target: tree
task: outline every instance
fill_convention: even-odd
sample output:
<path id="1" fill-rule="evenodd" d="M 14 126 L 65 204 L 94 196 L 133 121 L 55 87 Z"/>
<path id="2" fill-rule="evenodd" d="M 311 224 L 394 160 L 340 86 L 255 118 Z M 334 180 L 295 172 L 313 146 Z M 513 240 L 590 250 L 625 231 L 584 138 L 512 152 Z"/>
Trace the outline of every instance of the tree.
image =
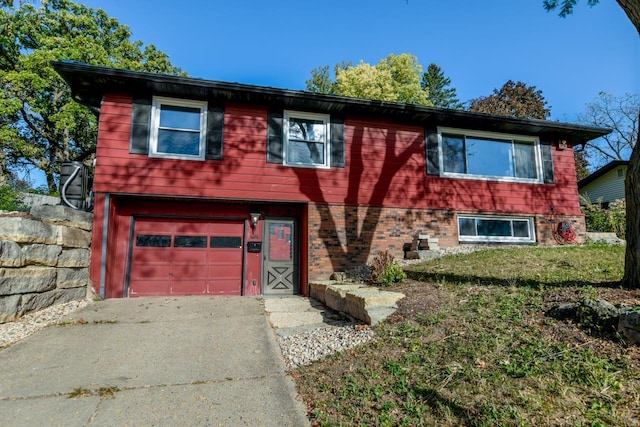
<path id="1" fill-rule="evenodd" d="M 590 175 L 589 168 L 588 154 L 586 150 L 582 149 L 574 149 L 574 158 L 576 173 L 576 177 L 578 181 L 583 179 Z"/>
<path id="2" fill-rule="evenodd" d="M 421 105 L 431 105 L 428 95 L 428 91 L 422 87 L 420 81 L 423 71 L 415 56 L 408 54 L 397 55 L 391 54 L 375 65 L 362 62 L 354 66 L 348 63 L 337 64 L 334 69 L 335 80 L 332 79 L 329 70 L 329 66 L 321 66 L 311 71 L 312 78 L 306 81 L 307 89 L 312 92 L 379 100 L 393 102 L 400 102 Z"/>
<path id="3" fill-rule="evenodd" d="M 0 168 L 6 170 L 27 166 L 44 171 L 50 193 L 56 191 L 56 176 L 59 172 L 61 163 L 68 160 L 87 161 L 94 155 L 97 130 L 96 116 L 88 109 L 75 102 L 67 86 L 49 64 L 56 60 L 72 60 L 92 64 L 142 71 L 183 74 L 182 70 L 171 65 L 167 56 L 152 45 L 144 46 L 141 41 L 132 41 L 129 28 L 120 24 L 100 9 L 95 10 L 68 0 L 44 0 L 39 8 L 22 1 L 16 9 L 11 1 L 0 2 L 0 80 L 3 90 L 0 94 Z"/>
<path id="4" fill-rule="evenodd" d="M 451 87 L 451 79 L 445 76 L 440 67 L 436 63 L 432 63 L 427 67 L 427 71 L 423 74 L 421 82 L 423 89 L 427 89 L 429 93 L 429 98 L 433 105 L 433 106 L 438 107 L 452 109 L 464 109 L 463 105 L 457 97 L 457 92 L 455 88 Z"/>
<path id="5" fill-rule="evenodd" d="M 485 113 L 531 119 L 545 119 L 550 115 L 550 111 L 544 98 L 541 90 L 536 90 L 536 86 L 528 86 L 524 83 L 519 81 L 515 82 L 509 80 L 499 89 L 494 89 L 493 94 L 485 97 L 474 98 L 470 102 L 469 111 L 481 112 Z"/>
<path id="6" fill-rule="evenodd" d="M 625 183 L 626 215 L 627 220 L 626 229 L 626 238 L 627 242 L 625 254 L 625 270 L 622 285 L 628 288 L 640 289 L 640 148 L 636 143 L 633 148 L 627 169 L 627 175 Z M 624 11 L 640 36 L 640 0 L 617 0 L 618 4 Z M 562 0 L 560 16 L 566 16 L 572 13 L 576 0 Z M 543 0 L 544 7 L 548 10 L 555 10 L 559 5 L 559 0 Z M 587 0 L 589 5 L 596 5 L 599 0 Z M 636 111 L 638 118 L 636 122 L 640 127 L 640 110 Z"/>
<path id="7" fill-rule="evenodd" d="M 628 160 L 634 147 L 638 140 L 638 112 L 640 108 L 640 95 L 629 94 L 619 97 L 614 96 L 605 92 L 600 92 L 599 96 L 591 103 L 587 104 L 587 111 L 579 117 L 580 122 L 590 125 L 612 129 L 611 133 L 588 143 L 586 147 L 592 158 L 598 159 L 600 164 L 607 163 L 614 160 Z"/>

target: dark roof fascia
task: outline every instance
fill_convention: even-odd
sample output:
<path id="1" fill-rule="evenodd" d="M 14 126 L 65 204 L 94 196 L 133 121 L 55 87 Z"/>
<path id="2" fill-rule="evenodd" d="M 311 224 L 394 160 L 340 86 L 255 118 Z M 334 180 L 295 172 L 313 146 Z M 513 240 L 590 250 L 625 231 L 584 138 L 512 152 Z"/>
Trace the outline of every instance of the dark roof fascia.
<path id="1" fill-rule="evenodd" d="M 584 187 L 598 179 L 609 172 L 620 166 L 628 166 L 629 161 L 623 160 L 615 160 L 610 162 L 604 166 L 600 168 L 588 176 L 578 182 L 578 188 L 580 189 Z"/>
<path id="2" fill-rule="evenodd" d="M 558 122 L 507 117 L 467 111 L 446 109 L 313 93 L 309 92 L 243 84 L 222 82 L 195 78 L 125 70 L 91 65 L 70 61 L 52 62 L 54 68 L 70 86 L 74 97 L 77 101 L 94 109 L 99 109 L 104 95 L 108 93 L 126 93 L 140 95 L 154 94 L 178 97 L 186 97 L 221 102 L 227 101 L 257 105 L 265 105 L 273 108 L 302 109 L 345 116 L 356 115 L 391 119 L 430 126 L 441 126 L 508 133 L 536 135 L 548 139 L 565 139 L 575 146 L 610 133 L 609 129 Z"/>

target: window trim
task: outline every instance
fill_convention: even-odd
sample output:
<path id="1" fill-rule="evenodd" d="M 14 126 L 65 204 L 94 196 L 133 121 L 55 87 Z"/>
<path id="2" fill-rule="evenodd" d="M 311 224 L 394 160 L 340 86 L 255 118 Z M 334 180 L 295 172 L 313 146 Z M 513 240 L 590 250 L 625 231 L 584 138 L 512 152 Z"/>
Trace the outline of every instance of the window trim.
<path id="1" fill-rule="evenodd" d="M 152 100 L 151 119 L 151 125 L 149 143 L 149 157 L 185 160 L 197 160 L 204 161 L 206 153 L 207 127 L 207 115 L 208 105 L 207 101 L 191 100 L 157 96 L 153 96 Z M 177 154 L 158 152 L 157 148 L 160 125 L 160 112 L 163 105 L 170 106 L 196 108 L 200 110 L 199 152 L 198 156 L 185 154 Z"/>
<path id="2" fill-rule="evenodd" d="M 330 115 L 326 114 L 305 112 L 290 110 L 284 110 L 282 123 L 283 139 L 283 145 L 282 154 L 283 160 L 282 164 L 285 166 L 321 169 L 329 169 L 331 166 L 331 125 Z M 313 120 L 322 120 L 325 128 L 324 155 L 324 164 L 312 164 L 289 162 L 288 158 L 289 136 L 289 120 L 292 118 L 306 119 Z"/>
<path id="3" fill-rule="evenodd" d="M 536 136 L 513 134 L 446 127 L 438 127 L 437 131 L 438 143 L 438 149 L 440 176 L 449 178 L 466 179 L 484 180 L 533 184 L 544 184 L 544 175 L 543 162 L 540 138 Z M 534 148 L 535 168 L 537 179 L 503 176 L 485 175 L 462 173 L 446 172 L 444 168 L 443 134 L 450 134 L 461 135 L 465 137 L 472 137 L 488 139 L 510 140 L 513 144 L 514 141 L 531 142 Z"/>
<path id="4" fill-rule="evenodd" d="M 531 244 L 536 242 L 535 217 L 519 216 L 483 215 L 460 214 L 457 219 L 458 237 L 459 242 L 464 243 L 512 243 Z M 493 220 L 527 221 L 529 230 L 529 238 L 513 236 L 513 225 L 511 225 L 511 230 L 512 236 L 487 236 L 483 235 L 469 236 L 463 236 L 460 232 L 460 219 L 471 219 L 476 220 L 480 219 Z M 477 230 L 477 222 L 476 224 L 476 232 Z"/>

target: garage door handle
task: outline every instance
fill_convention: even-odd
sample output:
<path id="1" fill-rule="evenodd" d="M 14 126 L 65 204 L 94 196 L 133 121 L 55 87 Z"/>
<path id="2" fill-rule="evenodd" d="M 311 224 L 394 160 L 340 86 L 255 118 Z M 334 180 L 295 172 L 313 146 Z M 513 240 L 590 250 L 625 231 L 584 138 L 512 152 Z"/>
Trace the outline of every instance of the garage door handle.
<path id="1" fill-rule="evenodd" d="M 173 276 L 173 273 L 171 272 L 170 271 L 169 276 Z"/>

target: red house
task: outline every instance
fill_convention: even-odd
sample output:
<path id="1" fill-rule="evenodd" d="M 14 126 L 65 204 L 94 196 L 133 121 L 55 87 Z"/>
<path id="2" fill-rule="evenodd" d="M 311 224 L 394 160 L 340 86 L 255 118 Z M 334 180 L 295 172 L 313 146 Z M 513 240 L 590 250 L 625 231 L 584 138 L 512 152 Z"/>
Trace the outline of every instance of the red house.
<path id="1" fill-rule="evenodd" d="M 70 86 L 76 99 L 100 115 L 93 189 L 95 197 L 91 276 L 96 290 L 104 297 L 201 294 L 246 295 L 308 293 L 308 282 L 366 263 L 381 250 L 388 250 L 397 258 L 403 258 L 403 247 L 419 232 L 438 238 L 441 247 L 483 243 L 552 244 L 558 220 L 572 221 L 579 240 L 584 238 L 584 219 L 580 211 L 572 147 L 607 133 L 604 129 L 555 122 L 514 118 L 197 79 L 113 69 L 59 61 L 53 65 Z"/>

